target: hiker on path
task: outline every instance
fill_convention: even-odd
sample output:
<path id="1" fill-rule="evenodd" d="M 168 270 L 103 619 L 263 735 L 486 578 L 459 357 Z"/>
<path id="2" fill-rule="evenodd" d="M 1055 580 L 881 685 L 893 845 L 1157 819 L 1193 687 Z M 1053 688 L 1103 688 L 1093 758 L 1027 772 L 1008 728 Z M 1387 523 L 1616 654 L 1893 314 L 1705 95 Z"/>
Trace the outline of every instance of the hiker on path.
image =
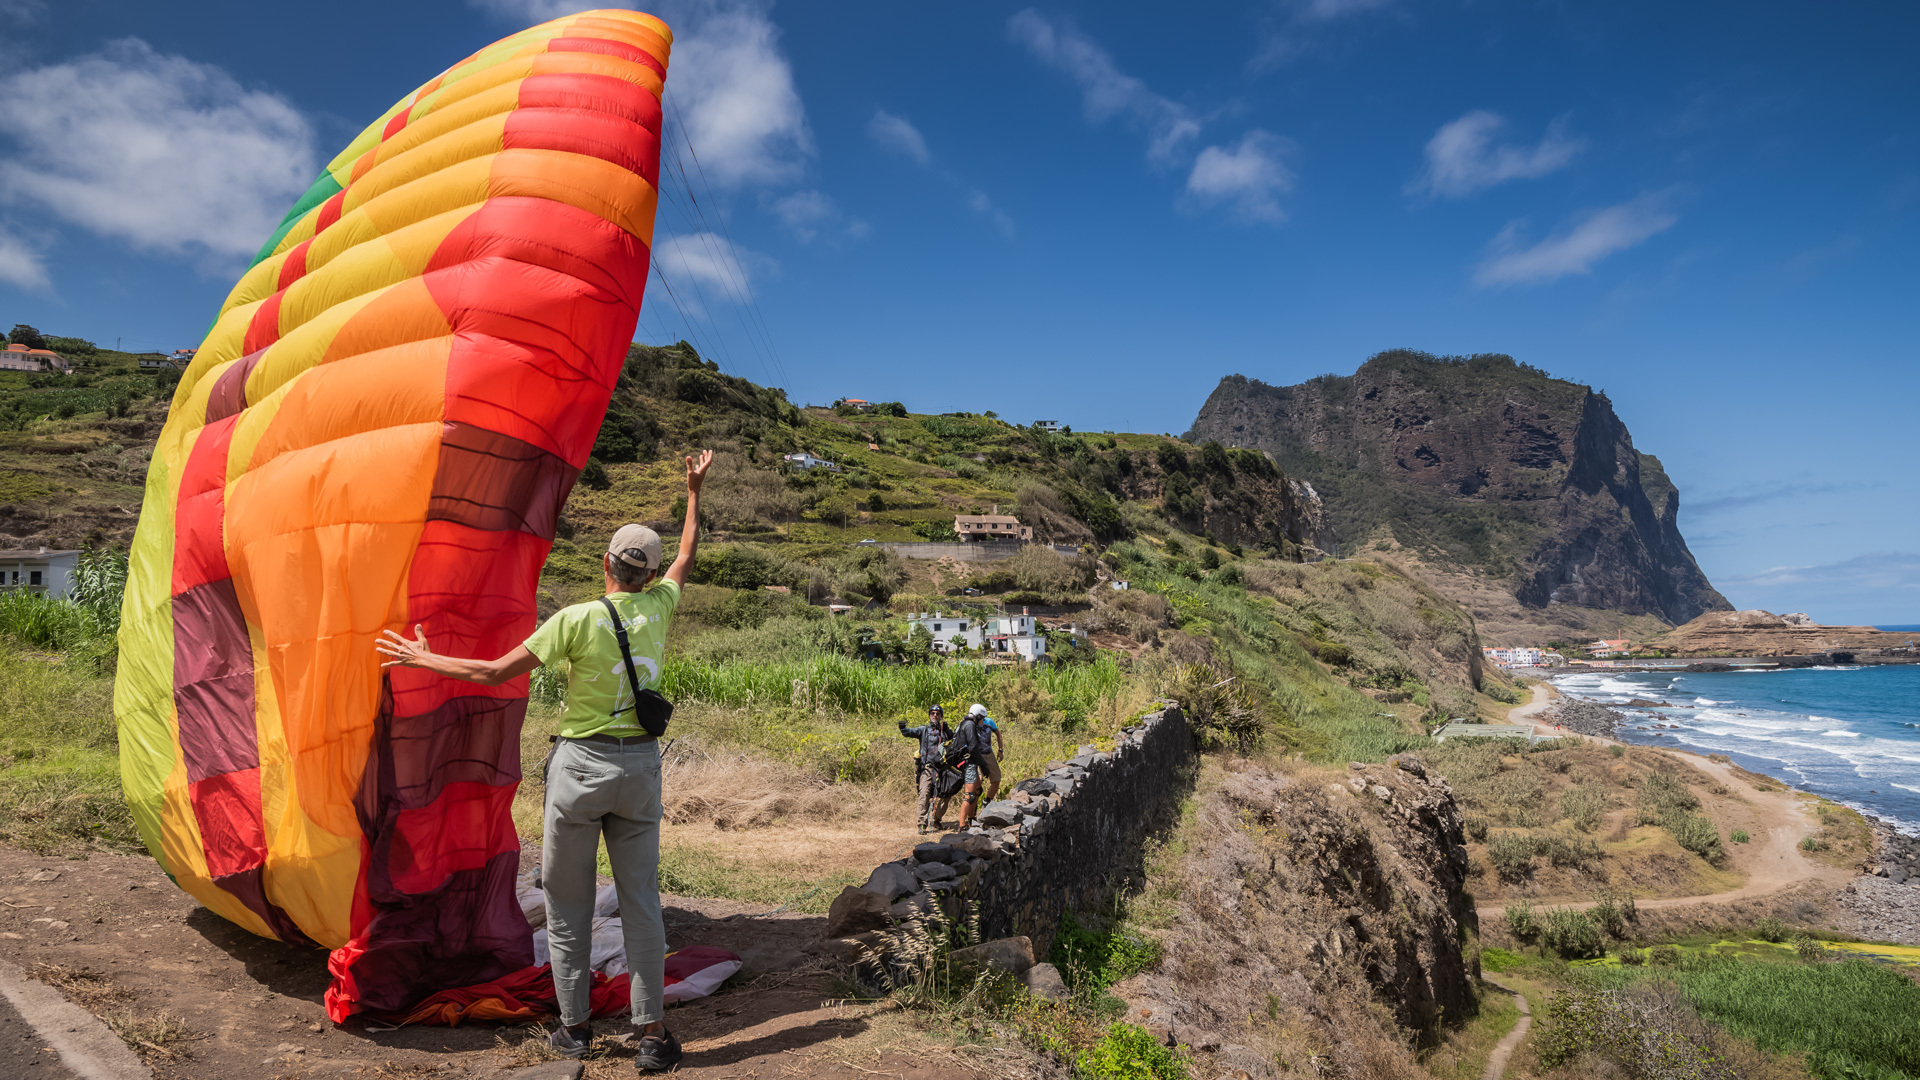
<path id="1" fill-rule="evenodd" d="M 562 1024 L 549 1035 L 553 1049 L 568 1058 L 585 1058 L 591 1050 L 591 937 L 598 847 L 604 835 L 620 910 L 631 981 L 631 1023 L 640 1029 L 636 1064 L 645 1071 L 669 1070 L 682 1059 L 680 1043 L 663 1025 L 665 935 L 658 890 L 659 825 L 662 817 L 660 761 L 656 737 L 643 724 L 663 729 L 665 700 L 638 688 L 658 678 L 669 623 L 694 558 L 698 535 L 698 496 L 714 456 L 707 450 L 686 459 L 687 509 L 677 559 L 662 574 L 662 541 L 652 529 L 626 524 L 613 534 L 603 564 L 606 596 L 559 610 L 520 646 L 494 661 L 459 659 L 432 652 L 420 626 L 411 641 L 388 629 L 375 647 L 388 658 L 383 667 L 408 666 L 492 687 L 564 659 L 571 665 L 561 729 L 547 760 L 542 869 L 553 976 Z"/>
<path id="2" fill-rule="evenodd" d="M 909 729 L 903 720 L 899 721 L 899 730 L 903 736 L 918 740 L 916 759 L 918 796 L 917 811 L 918 833 L 924 834 L 942 827 L 946 800 L 937 798 L 938 778 L 944 754 L 943 743 L 952 735 L 945 723 L 943 705 L 935 704 L 929 707 L 927 724 Z"/>
<path id="3" fill-rule="evenodd" d="M 993 803 L 1001 784 L 1001 772 L 999 762 L 1005 755 L 1003 733 L 991 717 L 983 717 L 985 751 L 978 760 L 985 783 L 985 791 L 981 799 L 982 805 Z"/>
<path id="4" fill-rule="evenodd" d="M 946 764 L 963 767 L 964 794 L 959 828 L 963 830 L 971 826 L 979 804 L 981 767 L 980 760 L 992 751 L 984 723 L 988 718 L 985 705 L 974 703 L 954 734 L 946 754 Z"/>

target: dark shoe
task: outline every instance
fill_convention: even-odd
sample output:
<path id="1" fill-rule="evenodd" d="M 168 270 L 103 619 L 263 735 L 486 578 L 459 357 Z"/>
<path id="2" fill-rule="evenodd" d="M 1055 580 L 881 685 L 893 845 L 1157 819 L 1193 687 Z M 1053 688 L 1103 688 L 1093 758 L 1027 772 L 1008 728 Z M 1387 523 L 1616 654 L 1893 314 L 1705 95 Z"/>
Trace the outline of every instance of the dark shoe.
<path id="1" fill-rule="evenodd" d="M 593 1037 L 591 1023 L 572 1027 L 561 1026 L 550 1032 L 550 1044 L 553 1050 L 567 1058 L 577 1060 L 586 1058 L 590 1054 Z"/>
<path id="2" fill-rule="evenodd" d="M 676 1037 L 668 1030 L 658 1034 L 644 1034 L 640 1037 L 635 1062 L 637 1068 L 642 1071 L 665 1071 L 679 1064 L 683 1056 L 681 1046 Z"/>

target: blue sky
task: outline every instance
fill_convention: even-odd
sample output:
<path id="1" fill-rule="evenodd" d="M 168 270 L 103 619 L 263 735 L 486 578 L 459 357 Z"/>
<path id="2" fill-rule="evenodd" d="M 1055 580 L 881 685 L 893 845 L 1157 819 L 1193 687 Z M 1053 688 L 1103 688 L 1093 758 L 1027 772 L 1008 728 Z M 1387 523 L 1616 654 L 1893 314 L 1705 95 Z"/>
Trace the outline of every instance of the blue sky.
<path id="1" fill-rule="evenodd" d="M 679 31 L 668 95 L 693 190 L 669 184 L 655 257 L 674 294 L 654 283 L 640 337 L 692 338 L 733 372 L 787 387 L 795 400 L 900 399 L 916 410 L 993 409 L 1012 419 L 1057 418 L 1078 428 L 1182 432 L 1220 376 L 1237 372 L 1278 384 L 1351 369 L 1381 348 L 1504 353 L 1608 392 L 1642 450 L 1659 455 L 1682 490 L 1682 526 L 1708 575 L 1737 605 L 1808 611 L 1823 621 L 1920 622 L 1920 497 L 1914 412 L 1920 404 L 1920 164 L 1919 11 L 1902 3 L 1620 4 L 1295 0 L 1249 5 L 676 3 L 653 7 Z M 250 252 L 326 157 L 401 94 L 480 45 L 571 6 L 540 0 L 314 5 L 0 1 L 0 320 L 142 348 L 191 346 Z"/>

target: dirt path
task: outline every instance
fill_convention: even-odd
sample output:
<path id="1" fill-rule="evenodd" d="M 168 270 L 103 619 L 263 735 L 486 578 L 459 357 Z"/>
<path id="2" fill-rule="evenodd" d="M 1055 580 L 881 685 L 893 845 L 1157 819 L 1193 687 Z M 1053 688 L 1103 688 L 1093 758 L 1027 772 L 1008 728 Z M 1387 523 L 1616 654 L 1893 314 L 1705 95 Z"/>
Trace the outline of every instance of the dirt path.
<path id="1" fill-rule="evenodd" d="M 74 860 L 0 847 L 0 957 L 33 974 L 37 965 L 94 973 L 85 984 L 102 995 L 93 1008 L 148 1027 L 164 1016 L 177 1019 L 188 1037 L 144 1054 L 158 1080 L 298 1080 L 339 1077 L 432 1077 L 436 1080 L 511 1080 L 517 1073 L 502 1068 L 539 1061 L 545 1032 L 535 1027 L 485 1024 L 376 1031 L 357 1018 L 337 1027 L 327 1021 L 320 1001 L 328 982 L 324 953 L 257 938 L 208 912 L 170 883 L 151 858 L 104 853 Z M 670 947 L 705 943 L 738 951 L 748 964 L 734 983 L 711 997 L 671 1008 L 667 1018 L 689 1054 L 678 1074 L 700 1078 L 814 1076 L 866 1080 L 879 1073 L 903 1080 L 964 1080 L 1026 1071 L 1018 1057 L 989 1047 L 965 1047 L 928 1038 L 885 1005 L 838 1002 L 845 991 L 832 970 L 808 951 L 823 933 L 822 916 L 786 913 L 763 919 L 770 907 L 664 896 Z M 632 1051 L 614 1039 L 626 1026 L 604 1019 L 595 1025 L 609 1054 L 587 1064 L 587 1079 L 633 1076 Z M 12 1066 L 9 1050 L 41 1053 L 21 1029 L 0 1019 L 0 1070 Z M 61 1077 L 51 1063 L 14 1072 Z"/>
<path id="2" fill-rule="evenodd" d="M 1801 794 L 1790 790 L 1758 791 L 1736 771 L 1736 766 L 1681 750 L 1662 747 L 1639 747 L 1675 756 L 1731 791 L 1740 793 L 1741 800 L 1752 808 L 1751 821 L 1741 824 L 1753 839 L 1738 854 L 1736 869 L 1748 876 L 1741 887 L 1717 893 L 1636 901 L 1637 908 L 1653 910 L 1746 900 L 1775 895 L 1805 884 L 1841 889 L 1856 875 L 1853 870 L 1838 868 L 1805 857 L 1797 846 L 1803 837 L 1819 831 L 1822 826 Z M 1510 722 L 1527 724 L 1550 703 L 1546 684 L 1535 685 L 1532 701 L 1511 711 Z M 1477 911 L 1484 917 L 1502 915 L 1507 902 L 1478 906 Z M 1630 745 L 1600 736 L 1579 736 L 1600 745 Z M 1589 901 L 1550 905 L 1582 910 L 1593 905 Z"/>
<path id="3" fill-rule="evenodd" d="M 1494 1048 L 1483 1071 L 1481 1080 L 1501 1080 L 1512 1055 L 1529 1033 L 1532 1021 L 1530 1006 L 1525 996 L 1488 975 L 1482 974 L 1482 980 L 1510 993 L 1521 1015 L 1515 1026 Z"/>

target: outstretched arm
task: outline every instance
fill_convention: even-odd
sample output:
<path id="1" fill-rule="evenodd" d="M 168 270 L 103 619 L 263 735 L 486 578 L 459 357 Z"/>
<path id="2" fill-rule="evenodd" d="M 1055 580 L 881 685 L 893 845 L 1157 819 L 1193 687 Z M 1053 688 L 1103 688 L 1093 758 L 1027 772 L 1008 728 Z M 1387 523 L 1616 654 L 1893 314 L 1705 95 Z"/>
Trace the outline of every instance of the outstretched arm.
<path id="1" fill-rule="evenodd" d="M 384 669 L 398 666 L 424 669 L 445 676 L 488 686 L 499 685 L 541 666 L 541 661 L 522 644 L 500 658 L 491 661 L 456 658 L 432 652 L 421 625 L 415 625 L 416 639 L 409 640 L 390 630 L 385 630 L 375 644 L 376 651 L 389 658 L 381 665 Z"/>
<path id="2" fill-rule="evenodd" d="M 665 576 L 679 586 L 684 587 L 696 551 L 698 538 L 698 502 L 700 490 L 713 461 L 713 450 L 704 450 L 696 457 L 686 458 L 688 492 L 686 514 L 681 541 L 675 560 L 668 569 Z"/>

